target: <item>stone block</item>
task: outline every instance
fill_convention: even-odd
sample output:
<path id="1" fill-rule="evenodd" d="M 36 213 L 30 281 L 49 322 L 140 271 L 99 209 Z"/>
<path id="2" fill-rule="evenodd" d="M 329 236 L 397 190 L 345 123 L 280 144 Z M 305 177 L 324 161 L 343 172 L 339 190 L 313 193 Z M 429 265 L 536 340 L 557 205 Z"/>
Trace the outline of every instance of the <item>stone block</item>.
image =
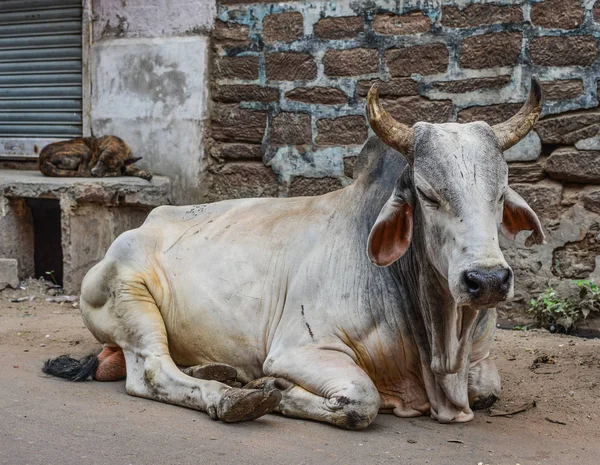
<path id="1" fill-rule="evenodd" d="M 503 104 L 467 107 L 458 113 L 458 123 L 464 123 L 476 121 L 484 121 L 491 125 L 493 125 L 507 120 L 516 114 L 523 105 L 520 103 L 507 103 Z"/>
<path id="2" fill-rule="evenodd" d="M 215 85 L 213 91 L 213 101 L 217 102 L 228 103 L 247 101 L 269 102 L 273 101 L 277 101 L 279 97 L 279 93 L 278 89 L 256 85 Z"/>
<path id="3" fill-rule="evenodd" d="M 429 17 L 422 12 L 418 11 L 403 15 L 398 15 L 391 13 L 375 14 L 373 22 L 373 28 L 376 33 L 382 35 L 411 35 L 425 33 L 429 31 L 431 27 L 431 21 Z"/>
<path id="4" fill-rule="evenodd" d="M 363 116 L 346 116 L 332 119 L 321 119 L 317 121 L 317 130 L 316 145 L 357 145 L 365 142 L 368 135 L 367 123 Z"/>
<path id="5" fill-rule="evenodd" d="M 540 156 L 542 148 L 540 139 L 535 131 L 531 131 L 526 137 L 514 146 L 504 152 L 504 157 L 508 162 L 519 161 L 531 161 L 535 160 Z"/>
<path id="6" fill-rule="evenodd" d="M 443 123 L 447 122 L 451 116 L 452 112 L 452 101 L 448 100 L 432 100 L 422 97 L 405 97 L 392 100 L 382 99 L 382 105 L 394 118 L 403 123 L 411 126 L 418 122 Z"/>
<path id="7" fill-rule="evenodd" d="M 237 47 L 245 46 L 250 43 L 249 38 L 249 30 L 247 26 L 235 23 L 225 22 L 218 19 L 215 23 L 212 33 L 212 37 L 220 46 Z"/>
<path id="8" fill-rule="evenodd" d="M 600 128 L 600 111 L 597 109 L 588 110 L 564 113 L 544 118 L 538 121 L 535 127 L 536 131 L 539 135 L 543 144 L 572 145 L 583 139 L 590 138 L 596 135 Z"/>
<path id="9" fill-rule="evenodd" d="M 350 17 L 329 17 L 320 19 L 314 26 L 314 32 L 317 37 L 324 39 L 334 39 L 336 40 L 343 39 L 355 38 L 358 34 L 363 32 L 364 28 L 362 17 L 356 16 L 352 16 Z"/>
<path id="10" fill-rule="evenodd" d="M 521 53 L 522 39 L 522 32 L 499 32 L 474 36 L 466 39 L 461 43 L 460 60 L 460 66 L 463 68 L 478 69 L 500 67 L 513 66 L 517 64 Z"/>
<path id="11" fill-rule="evenodd" d="M 285 97 L 290 100 L 313 104 L 334 105 L 344 104 L 348 102 L 348 97 L 344 92 L 337 88 L 333 87 L 311 87 L 307 88 L 299 87 L 285 93 Z"/>
<path id="12" fill-rule="evenodd" d="M 242 161 L 228 163 L 212 172 L 207 180 L 209 185 L 207 192 L 208 201 L 214 201 L 237 198 L 270 197 L 274 197 L 278 195 L 279 186 L 277 181 L 277 177 L 271 168 L 267 167 L 261 162 L 243 162 Z"/>
<path id="13" fill-rule="evenodd" d="M 4 198 L 0 192 L 0 257 L 7 258 L 13 258 L 17 260 L 19 265 L 18 269 L 20 278 L 23 279 L 34 275 L 34 240 L 33 219 L 30 211 L 23 198 Z"/>
<path id="14" fill-rule="evenodd" d="M 533 25 L 545 28 L 564 29 L 573 29 L 582 25 L 584 20 L 584 9 L 581 0 L 545 0 L 541 2 L 532 4 L 531 9 L 531 18 Z"/>
<path id="15" fill-rule="evenodd" d="M 546 171 L 552 178 L 563 181 L 581 183 L 596 184 L 600 184 L 600 151 L 580 151 L 573 147 L 561 147 L 552 152 L 546 162 Z"/>
<path id="16" fill-rule="evenodd" d="M 507 75 L 482 78 L 475 78 L 453 81 L 449 81 L 433 82 L 432 87 L 442 92 L 451 93 L 461 93 L 470 92 L 487 89 L 498 89 L 507 85 L 511 80 L 511 76 Z"/>
<path id="17" fill-rule="evenodd" d="M 562 211 L 560 205 L 563 187 L 561 183 L 556 182 L 549 180 L 544 180 L 536 184 L 522 183 L 517 183 L 510 185 L 514 190 L 521 195 L 536 213 L 542 222 L 544 224 L 559 217 Z"/>
<path id="18" fill-rule="evenodd" d="M 586 193 L 583 197 L 582 202 L 585 209 L 592 212 L 600 215 L 600 190 L 594 190 Z"/>
<path id="19" fill-rule="evenodd" d="M 600 224 L 597 222 L 593 222 L 590 227 L 580 233 L 583 235 L 582 239 L 566 243 L 564 246 L 556 248 L 553 252 L 552 261 L 552 271 L 554 275 L 566 279 L 586 279 L 596 269 L 596 258 L 600 253 Z"/>
<path id="20" fill-rule="evenodd" d="M 276 53 L 271 53 L 266 56 L 266 76 L 268 80 L 283 81 L 310 80 L 315 78 L 317 74 L 317 67 L 314 58 L 310 53 L 292 52 L 278 52 Z"/>
<path id="21" fill-rule="evenodd" d="M 211 155 L 219 160 L 235 161 L 246 160 L 262 160 L 263 151 L 261 145 L 255 145 L 240 143 L 221 143 L 214 145 L 211 150 Z"/>
<path id="22" fill-rule="evenodd" d="M 265 43 L 270 44 L 280 42 L 289 43 L 303 36 L 303 15 L 299 12 L 285 12 L 283 13 L 273 14 L 265 16 L 263 20 L 263 31 L 262 36 Z"/>
<path id="23" fill-rule="evenodd" d="M 568 79 L 570 80 L 542 81 L 543 94 L 546 101 L 563 100 L 576 98 L 582 95 L 584 91 L 583 82 L 579 79 Z"/>
<path id="24" fill-rule="evenodd" d="M 305 196 L 316 196 L 325 194 L 339 189 L 343 187 L 341 184 L 339 179 L 331 177 L 317 178 L 295 177 L 289 186 L 288 195 L 290 197 Z"/>
<path id="25" fill-rule="evenodd" d="M 441 22 L 444 27 L 460 28 L 473 27 L 502 23 L 518 23 L 522 21 L 522 15 L 521 8 L 518 6 L 487 4 L 472 4 L 463 9 L 457 6 L 444 6 L 442 9 L 442 15 Z"/>
<path id="26" fill-rule="evenodd" d="M 344 175 L 349 178 L 353 179 L 354 169 L 358 157 L 354 156 L 352 157 L 346 157 L 343 159 L 344 167 Z"/>
<path id="27" fill-rule="evenodd" d="M 312 132 L 310 115 L 303 113 L 282 112 L 273 119 L 270 134 L 270 140 L 273 145 L 299 145 L 310 144 L 312 141 Z"/>
<path id="28" fill-rule="evenodd" d="M 325 74 L 328 76 L 338 77 L 343 76 L 351 76 L 376 73 L 378 72 L 378 51 L 373 49 L 356 48 L 348 50 L 328 50 L 325 54 L 323 60 Z"/>
<path id="29" fill-rule="evenodd" d="M 533 38 L 530 42 L 530 53 L 533 64 L 543 66 L 590 66 L 596 61 L 598 54 L 598 46 L 595 38 L 589 34 L 585 36 L 546 36 Z"/>
<path id="30" fill-rule="evenodd" d="M 422 45 L 387 50 L 385 53 L 386 62 L 391 75 L 395 77 L 411 76 L 413 74 L 418 74 L 425 75 L 441 73 L 445 72 L 448 66 L 449 60 L 449 54 L 446 45 L 441 43 L 436 43 L 432 44 Z"/>
<path id="31" fill-rule="evenodd" d="M 522 183 L 534 183 L 543 180 L 545 176 L 545 173 L 543 164 L 539 162 L 528 162 L 524 163 L 519 162 L 515 163 L 508 163 L 509 172 L 508 176 L 509 180 L 509 184 Z"/>
<path id="32" fill-rule="evenodd" d="M 0 258 L 0 290 L 7 288 L 5 287 L 17 288 L 19 284 L 18 263 L 16 259 Z"/>
<path id="33" fill-rule="evenodd" d="M 355 92 L 357 97 L 366 97 L 371 87 L 374 83 L 378 83 L 378 92 L 380 97 L 395 97 L 414 96 L 419 95 L 419 86 L 417 82 L 410 78 L 393 78 L 388 81 L 381 81 L 380 79 L 364 80 L 356 82 Z"/>
<path id="34" fill-rule="evenodd" d="M 212 137 L 218 141 L 231 142 L 240 142 L 261 143 L 266 129 L 267 115 L 265 111 L 257 111 L 241 109 L 236 105 L 214 105 L 211 133 Z"/>
<path id="35" fill-rule="evenodd" d="M 257 56 L 243 56 L 241 57 L 219 57 L 214 60 L 214 77 L 217 79 L 231 79 L 254 80 L 258 79 L 258 75 L 259 61 Z"/>

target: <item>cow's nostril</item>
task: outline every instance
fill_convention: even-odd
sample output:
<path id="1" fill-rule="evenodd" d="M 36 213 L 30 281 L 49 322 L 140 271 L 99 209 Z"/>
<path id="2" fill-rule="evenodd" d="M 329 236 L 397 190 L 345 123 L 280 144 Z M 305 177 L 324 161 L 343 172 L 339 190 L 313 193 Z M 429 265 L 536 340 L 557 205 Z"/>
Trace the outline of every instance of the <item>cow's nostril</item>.
<path id="1" fill-rule="evenodd" d="M 468 290 L 472 294 L 478 294 L 481 289 L 481 282 L 477 273 L 468 271 L 469 272 L 465 272 L 464 281 Z"/>

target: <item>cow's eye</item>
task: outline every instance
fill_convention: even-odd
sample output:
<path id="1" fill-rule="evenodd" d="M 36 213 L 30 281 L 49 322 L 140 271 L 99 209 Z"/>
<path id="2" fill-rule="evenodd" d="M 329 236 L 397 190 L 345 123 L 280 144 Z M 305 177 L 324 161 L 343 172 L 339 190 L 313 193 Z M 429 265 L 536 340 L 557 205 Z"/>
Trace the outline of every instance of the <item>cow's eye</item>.
<path id="1" fill-rule="evenodd" d="M 437 207 L 439 206 L 439 202 L 435 199 L 428 195 L 422 190 L 419 188 L 417 188 L 419 195 L 423 201 L 432 206 Z"/>

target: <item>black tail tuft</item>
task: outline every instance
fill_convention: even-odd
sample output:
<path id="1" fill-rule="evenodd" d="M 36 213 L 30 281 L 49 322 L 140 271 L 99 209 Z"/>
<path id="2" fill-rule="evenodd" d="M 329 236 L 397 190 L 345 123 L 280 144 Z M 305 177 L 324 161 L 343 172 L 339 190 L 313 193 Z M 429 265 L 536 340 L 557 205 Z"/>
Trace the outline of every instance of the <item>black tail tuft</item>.
<path id="1" fill-rule="evenodd" d="M 90 355 L 78 360 L 65 355 L 63 355 L 56 358 L 47 360 L 42 369 L 44 373 L 52 376 L 66 379 L 77 382 L 86 380 L 91 376 L 93 377 L 98 367 L 99 363 L 97 355 Z"/>

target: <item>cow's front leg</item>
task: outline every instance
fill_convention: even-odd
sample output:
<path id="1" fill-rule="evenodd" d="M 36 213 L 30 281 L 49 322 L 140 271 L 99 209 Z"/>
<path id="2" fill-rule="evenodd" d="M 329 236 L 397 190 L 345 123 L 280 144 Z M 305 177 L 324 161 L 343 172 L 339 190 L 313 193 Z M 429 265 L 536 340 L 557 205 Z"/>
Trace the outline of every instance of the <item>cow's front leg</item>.
<path id="1" fill-rule="evenodd" d="M 372 380 L 353 360 L 348 349 L 341 347 L 339 351 L 330 346 L 326 348 L 318 348 L 311 346 L 289 351 L 287 350 L 270 354 L 264 365 L 265 374 L 272 377 L 283 378 L 270 387 L 283 388 L 283 396 L 278 408 L 279 412 L 287 416 L 297 417 L 328 422 L 337 426 L 350 429 L 362 429 L 369 425 L 377 415 L 380 404 L 380 396 Z M 247 387 L 260 387 L 251 385 Z"/>

